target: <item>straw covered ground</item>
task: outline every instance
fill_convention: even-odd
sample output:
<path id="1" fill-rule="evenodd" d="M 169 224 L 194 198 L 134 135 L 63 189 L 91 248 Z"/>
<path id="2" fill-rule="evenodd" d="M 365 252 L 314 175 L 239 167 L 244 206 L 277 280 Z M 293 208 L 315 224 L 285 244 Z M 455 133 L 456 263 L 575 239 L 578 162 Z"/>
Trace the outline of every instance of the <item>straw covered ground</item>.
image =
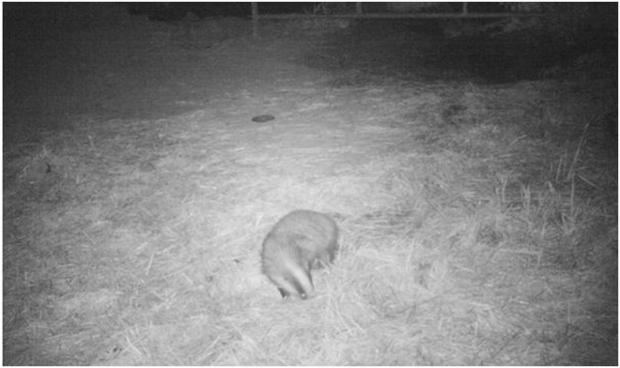
<path id="1" fill-rule="evenodd" d="M 558 365 L 617 364 L 617 156 L 617 88 L 615 79 L 576 65 L 567 78 L 551 78 L 494 85 L 461 80 L 422 81 L 345 67 L 349 58 L 334 62 L 332 70 L 309 69 L 307 50 L 322 50 L 325 63 L 334 58 L 320 36 L 306 30 L 288 38 L 285 32 L 256 41 L 244 35 L 203 47 L 188 48 L 161 24 L 165 37 L 149 29 L 143 32 L 162 42 L 146 44 L 135 54 L 152 62 L 148 70 L 176 71 L 174 84 L 137 83 L 131 67 L 115 67 L 111 76 L 97 57 L 84 68 L 103 75 L 92 92 L 77 97 L 82 110 L 64 114 L 59 126 L 20 130 L 5 123 L 3 215 L 3 364 L 192 365 Z M 318 296 L 306 301 L 284 300 L 260 272 L 259 252 L 262 238 L 281 215 L 300 208 L 326 212 L 335 218 L 341 230 L 341 248 L 333 268 L 313 273 Z M 118 106 L 154 100 L 163 95 L 184 108 L 156 116 L 120 113 Z M 276 119 L 263 123 L 251 122 L 253 115 L 272 114 Z M 115 92 L 101 98 L 96 89 Z M 83 32 L 91 37 L 101 28 Z"/>

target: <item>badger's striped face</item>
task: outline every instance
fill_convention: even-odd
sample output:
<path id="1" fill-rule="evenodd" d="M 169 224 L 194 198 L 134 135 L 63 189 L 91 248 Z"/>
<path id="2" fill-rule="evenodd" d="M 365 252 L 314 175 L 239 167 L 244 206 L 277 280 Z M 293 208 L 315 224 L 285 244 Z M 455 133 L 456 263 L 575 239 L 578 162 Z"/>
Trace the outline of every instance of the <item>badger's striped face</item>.
<path id="1" fill-rule="evenodd" d="M 300 298 L 305 299 L 312 294 L 314 289 L 310 273 L 310 264 L 305 258 L 303 250 L 291 245 L 278 237 L 268 237 L 264 245 L 263 256 L 263 271 L 278 289 L 283 298 L 293 295 L 298 295 Z"/>
<path id="2" fill-rule="evenodd" d="M 309 294 L 313 292 L 313 287 L 312 282 L 310 277 L 299 280 L 295 278 L 291 275 L 285 276 L 276 276 L 274 275 L 270 277 L 272 282 L 276 285 L 278 290 L 283 298 L 287 298 L 293 295 L 296 295 L 305 300 L 308 298 Z"/>
<path id="3" fill-rule="evenodd" d="M 313 284 L 308 263 L 304 260 L 298 257 L 285 258 L 283 265 L 284 267 L 281 271 L 280 282 L 275 282 L 281 294 L 285 298 L 292 295 L 296 295 L 305 300 L 314 290 Z"/>
<path id="4" fill-rule="evenodd" d="M 301 275 L 297 267 L 294 271 L 289 274 L 284 276 L 283 279 L 286 284 L 286 288 L 278 287 L 278 289 L 283 298 L 286 298 L 294 294 L 298 295 L 301 299 L 306 300 L 309 296 L 308 294 L 313 292 L 314 288 L 310 272 L 308 268 L 303 269 L 303 275 Z"/>
<path id="5" fill-rule="evenodd" d="M 286 298 L 290 297 L 290 295 L 287 291 L 282 288 L 278 288 L 279 291 L 282 297 L 282 298 Z M 301 299 L 306 300 L 307 298 L 307 294 L 302 290 L 297 290 L 298 294 L 298 295 Z"/>

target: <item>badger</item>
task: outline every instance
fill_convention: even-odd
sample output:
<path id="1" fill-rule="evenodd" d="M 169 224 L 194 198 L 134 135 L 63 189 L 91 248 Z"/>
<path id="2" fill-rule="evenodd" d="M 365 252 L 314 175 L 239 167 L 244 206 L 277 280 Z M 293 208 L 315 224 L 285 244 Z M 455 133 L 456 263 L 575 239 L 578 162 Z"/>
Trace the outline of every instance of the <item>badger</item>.
<path id="1" fill-rule="evenodd" d="M 304 300 L 313 295 L 314 289 L 311 274 L 311 269 L 321 268 L 332 263 L 338 250 L 338 227 L 332 218 L 325 214 L 308 210 L 296 210 L 286 215 L 277 222 L 264 239 L 262 246 L 262 271 L 277 288 L 283 298 L 287 298 L 293 294 Z"/>

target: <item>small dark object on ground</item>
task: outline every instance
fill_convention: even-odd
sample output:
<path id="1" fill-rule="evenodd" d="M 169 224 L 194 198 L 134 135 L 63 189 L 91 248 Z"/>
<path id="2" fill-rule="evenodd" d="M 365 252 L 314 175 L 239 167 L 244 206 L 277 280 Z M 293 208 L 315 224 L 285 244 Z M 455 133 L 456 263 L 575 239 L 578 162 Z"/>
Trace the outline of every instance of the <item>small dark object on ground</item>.
<path id="1" fill-rule="evenodd" d="M 275 119 L 274 115 L 264 114 L 263 115 L 259 115 L 252 118 L 252 121 L 255 122 L 262 123 L 270 121 Z"/>

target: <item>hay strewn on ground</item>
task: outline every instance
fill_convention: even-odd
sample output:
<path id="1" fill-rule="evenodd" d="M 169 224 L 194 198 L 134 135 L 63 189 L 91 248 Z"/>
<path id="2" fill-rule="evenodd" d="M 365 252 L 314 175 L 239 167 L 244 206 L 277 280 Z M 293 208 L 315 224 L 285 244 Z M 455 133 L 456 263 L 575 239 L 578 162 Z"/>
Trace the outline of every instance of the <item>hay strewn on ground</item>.
<path id="1" fill-rule="evenodd" d="M 4 182 L 4 364 L 295 365 L 520 365 L 617 364 L 617 148 L 608 128 L 617 113 L 615 81 L 527 82 L 498 86 L 452 83 L 406 84 L 383 78 L 353 86 L 330 87 L 329 79 L 301 82 L 292 67 L 271 85 L 216 98 L 195 112 L 157 120 L 72 118 L 74 130 L 51 133 L 46 139 L 23 150 L 5 143 Z M 314 274 L 319 296 L 308 301 L 281 301 L 275 288 L 260 274 L 258 253 L 262 238 L 279 217 L 297 207 L 333 213 L 342 229 L 342 249 L 333 268 Z M 266 112 L 277 119 L 260 125 L 250 121 L 251 116 Z"/>

